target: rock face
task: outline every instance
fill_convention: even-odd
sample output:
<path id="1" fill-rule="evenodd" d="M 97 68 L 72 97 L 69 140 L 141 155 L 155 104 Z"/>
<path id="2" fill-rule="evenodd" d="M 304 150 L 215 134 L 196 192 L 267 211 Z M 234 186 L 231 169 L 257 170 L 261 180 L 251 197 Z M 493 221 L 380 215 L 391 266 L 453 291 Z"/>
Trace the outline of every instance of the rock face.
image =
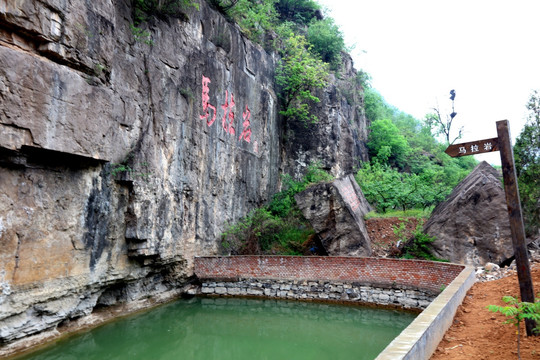
<path id="1" fill-rule="evenodd" d="M 286 154 L 283 165 L 287 173 L 298 179 L 304 174 L 306 168 L 312 163 L 316 163 L 336 177 L 341 177 L 351 174 L 360 161 L 368 161 L 368 152 L 365 144 L 368 134 L 368 123 L 364 114 L 363 97 L 363 91 L 356 79 L 356 72 L 353 67 L 352 60 L 348 54 L 342 54 L 343 63 L 341 71 L 342 75 L 339 79 L 332 79 L 330 86 L 317 94 L 321 101 L 316 106 L 316 114 L 319 119 L 319 123 L 307 125 L 297 121 L 288 121 L 283 124 L 283 147 Z"/>
<path id="2" fill-rule="evenodd" d="M 371 210 L 353 176 L 349 175 L 329 183 L 323 183 L 312 186 L 295 196 L 296 201 L 303 214 L 316 231 L 326 252 L 331 255 L 371 256 L 371 250 L 370 242 L 363 216 Z"/>
<path id="3" fill-rule="evenodd" d="M 218 238 L 226 223 L 237 219 L 264 202 L 279 189 L 281 171 L 296 171 L 288 166 L 289 149 L 284 145 L 274 80 L 276 56 L 244 38 L 237 27 L 202 1 L 199 9 L 189 8 L 186 20 L 153 20 L 143 28 L 149 36 L 137 34 L 132 31 L 132 1 L 25 0 L 0 3 L 0 344 L 54 327 L 64 320 L 89 314 L 95 306 L 135 300 L 158 294 L 177 294 L 192 274 L 193 256 L 216 254 Z M 353 134 L 346 126 L 349 110 L 342 110 L 343 99 L 336 95 L 325 103 L 330 112 L 319 116 L 326 125 L 340 118 L 340 125 L 331 129 Z M 339 144 L 342 157 L 336 158 L 335 173 L 351 167 L 346 153 L 362 147 L 363 131 Z M 314 159 L 329 157 L 336 149 L 330 146 L 319 149 Z M 357 129 L 366 129 L 357 116 Z"/>
<path id="4" fill-rule="evenodd" d="M 486 162 L 482 162 L 455 188 L 446 201 L 438 205 L 425 225 L 423 230 L 428 234 L 436 237 L 433 247 L 434 255 L 453 262 L 478 266 L 482 266 L 488 262 L 499 264 L 513 256 L 513 249 L 505 196 L 499 173 Z"/>

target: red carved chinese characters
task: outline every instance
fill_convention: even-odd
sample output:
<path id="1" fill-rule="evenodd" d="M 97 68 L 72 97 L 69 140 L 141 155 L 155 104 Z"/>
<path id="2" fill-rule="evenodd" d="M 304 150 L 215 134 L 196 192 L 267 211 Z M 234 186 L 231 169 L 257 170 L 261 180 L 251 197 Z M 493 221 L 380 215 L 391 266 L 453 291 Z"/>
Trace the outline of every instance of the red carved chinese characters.
<path id="1" fill-rule="evenodd" d="M 222 109 L 224 110 L 224 114 L 222 120 L 222 125 L 226 132 L 227 133 L 234 135 L 235 133 L 235 129 L 233 128 L 234 116 L 233 107 L 235 106 L 234 97 L 234 96 L 231 92 L 231 99 L 229 104 L 228 99 L 228 92 L 226 89 L 225 100 L 225 104 L 221 105 Z M 227 114 L 228 112 L 228 116 L 227 118 Z"/>
<path id="2" fill-rule="evenodd" d="M 216 110 L 215 106 L 211 105 L 209 102 L 209 88 L 208 84 L 212 81 L 211 80 L 203 75 L 202 78 L 202 104 L 204 115 L 200 115 L 201 120 L 206 118 L 207 122 L 207 125 L 210 126 L 213 124 L 216 118 Z M 211 120 L 208 120 L 210 114 L 209 113 L 208 109 L 212 109 L 213 110 L 213 114 Z"/>
<path id="3" fill-rule="evenodd" d="M 202 107 L 203 115 L 200 115 L 200 119 L 206 121 L 208 127 L 212 126 L 216 119 L 217 115 L 216 107 L 210 103 L 210 98 L 209 94 L 210 90 L 209 85 L 211 83 L 211 79 L 202 75 Z M 226 133 L 234 136 L 236 131 L 234 122 L 235 112 L 234 113 L 235 107 L 234 95 L 231 91 L 229 100 L 229 91 L 225 90 L 225 102 L 221 106 L 224 112 L 222 119 L 222 126 Z M 258 154 L 259 150 L 258 141 L 251 142 L 252 133 L 250 120 L 251 112 L 247 104 L 242 114 L 243 121 L 242 124 L 242 131 L 237 141 L 243 141 L 252 144 L 254 153 Z M 209 109 L 213 112 L 211 116 Z"/>
<path id="4" fill-rule="evenodd" d="M 243 129 L 241 134 L 240 135 L 239 140 L 243 139 L 250 144 L 251 140 L 250 118 L 251 113 L 247 105 L 246 104 L 246 111 L 243 112 Z"/>

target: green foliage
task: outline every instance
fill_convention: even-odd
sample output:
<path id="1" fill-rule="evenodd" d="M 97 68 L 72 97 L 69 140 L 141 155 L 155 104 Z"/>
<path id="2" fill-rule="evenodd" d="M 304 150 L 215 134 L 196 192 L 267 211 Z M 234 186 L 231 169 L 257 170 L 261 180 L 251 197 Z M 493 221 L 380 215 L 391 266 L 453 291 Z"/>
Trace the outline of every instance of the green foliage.
<path id="1" fill-rule="evenodd" d="M 390 119 L 381 119 L 373 122 L 370 127 L 370 132 L 368 138 L 368 147 L 370 156 L 380 163 L 387 163 L 402 168 L 406 157 L 410 153 L 410 148 L 407 141 L 398 128 Z"/>
<path id="2" fill-rule="evenodd" d="M 331 176 L 320 168 L 317 164 L 309 165 L 307 173 L 299 182 L 288 176 L 284 176 L 284 190 L 274 195 L 273 199 L 267 207 L 258 209 L 234 224 L 229 224 L 226 230 L 222 235 L 222 252 L 229 254 L 272 254 L 301 255 L 304 243 L 315 233 L 309 224 L 303 217 L 294 200 L 294 195 L 303 190 L 311 184 L 332 180 Z"/>
<path id="3" fill-rule="evenodd" d="M 535 303 L 525 302 L 519 302 L 517 298 L 512 296 L 503 296 L 502 300 L 509 305 L 507 306 L 490 305 L 486 308 L 491 312 L 495 313 L 499 312 L 509 318 L 503 323 L 516 325 L 517 331 L 517 350 L 518 358 L 521 359 L 520 350 L 520 324 L 522 320 L 529 319 L 537 322 L 537 326 L 540 322 L 540 299 L 536 297 Z M 540 326 L 538 326 L 532 331 L 540 332 Z M 540 297 L 540 294 L 536 295 Z"/>
<path id="4" fill-rule="evenodd" d="M 307 39 L 313 47 L 313 51 L 318 54 L 323 61 L 329 64 L 332 70 L 338 70 L 341 63 L 341 53 L 345 48 L 345 44 L 343 35 L 339 28 L 334 22 L 333 18 L 326 18 L 322 20 L 315 20 L 310 23 L 307 32 Z"/>
<path id="5" fill-rule="evenodd" d="M 451 191 L 477 164 L 476 160 L 472 157 L 451 158 L 443 152 L 447 146 L 437 142 L 428 126 L 411 116 L 400 111 L 387 103 L 379 93 L 369 87 L 365 92 L 365 112 L 372 125 L 367 144 L 371 158 L 371 164 L 363 164 L 356 176 L 357 181 L 361 187 L 368 201 L 383 213 L 390 210 L 425 209 L 433 207 L 443 200 Z"/>
<path id="6" fill-rule="evenodd" d="M 277 14 L 274 5 L 276 0 L 263 0 L 259 1 L 241 0 L 237 0 L 234 5 L 229 7 L 225 14 L 237 22 L 243 31 L 249 39 L 258 43 L 262 43 L 266 32 L 274 28 L 277 21 Z M 221 1 L 222 5 L 225 2 Z"/>
<path id="7" fill-rule="evenodd" d="M 121 174 L 125 174 L 131 177 L 139 177 L 146 181 L 147 181 L 151 173 L 148 168 L 149 167 L 147 162 L 141 162 L 143 163 L 133 165 L 133 159 L 134 155 L 130 152 L 122 162 L 118 163 L 112 163 L 111 172 L 112 177 L 116 177 Z M 134 169 L 137 168 L 138 170 Z"/>
<path id="8" fill-rule="evenodd" d="M 148 31 L 137 27 L 132 24 L 130 24 L 130 28 L 134 37 L 135 41 L 144 43 L 148 45 L 153 45 L 154 43 L 152 39 L 151 38 L 151 33 Z"/>
<path id="9" fill-rule="evenodd" d="M 428 218 L 432 212 L 432 208 L 424 209 L 409 209 L 405 211 L 399 210 L 392 211 L 388 211 L 384 213 L 380 213 L 375 211 L 372 211 L 365 215 L 364 218 L 366 220 L 376 218 L 405 218 L 409 217 L 422 218 Z"/>
<path id="10" fill-rule="evenodd" d="M 395 108 L 387 104 L 383 97 L 375 89 L 369 88 L 365 90 L 364 97 L 364 102 L 365 114 L 368 120 L 372 122 L 383 119 L 391 119 L 395 116 L 393 115 L 398 112 Z"/>
<path id="11" fill-rule="evenodd" d="M 322 182 L 328 182 L 333 180 L 333 177 L 321 168 L 319 164 L 315 163 L 308 166 L 306 174 L 299 182 L 295 180 L 288 174 L 283 176 L 283 186 L 284 190 L 274 195 L 270 203 L 268 204 L 267 209 L 274 215 L 281 217 L 287 217 L 296 207 L 296 203 L 294 196 L 298 193 L 305 190 L 308 186 Z"/>
<path id="12" fill-rule="evenodd" d="M 402 256 L 404 258 L 410 259 L 415 258 L 428 260 L 435 261 L 442 261 L 446 262 L 447 260 L 442 259 L 438 258 L 431 254 L 431 244 L 435 241 L 435 237 L 431 237 L 423 232 L 423 227 L 424 221 L 420 218 L 412 235 L 411 239 L 409 239 L 404 248 L 404 252 Z M 404 230 L 405 226 L 402 222 L 398 228 L 394 228 L 394 233 L 399 236 L 405 234 Z M 407 239 L 399 239 L 404 241 Z"/>
<path id="13" fill-rule="evenodd" d="M 278 86 L 281 104 L 280 114 L 290 120 L 296 120 L 304 123 L 315 122 L 319 119 L 311 113 L 311 107 L 321 100 L 314 93 L 319 89 L 326 88 L 330 65 L 334 70 L 339 69 L 341 60 L 341 52 L 345 47 L 342 33 L 331 18 L 323 19 L 320 7 L 314 0 L 210 0 L 212 4 L 225 13 L 228 18 L 238 23 L 243 32 L 253 41 L 263 44 L 279 51 L 282 58 L 277 69 L 275 79 Z"/>
<path id="14" fill-rule="evenodd" d="M 311 45 L 308 44 L 304 36 L 291 34 L 291 36 L 285 40 L 284 48 L 281 53 L 282 59 L 278 65 L 276 72 L 276 82 L 280 90 L 280 98 L 282 102 L 282 109 L 279 113 L 289 119 L 294 119 L 305 123 L 318 121 L 316 116 L 310 113 L 310 106 L 320 101 L 313 93 L 318 89 L 326 88 L 328 73 L 328 65 L 322 61 L 314 57 L 311 51 Z"/>
<path id="15" fill-rule="evenodd" d="M 306 226 L 305 221 L 299 213 L 283 218 L 273 215 L 268 210 L 260 208 L 255 210 L 235 224 L 230 225 L 222 235 L 222 240 L 221 245 L 223 253 L 234 255 L 256 254 L 260 253 L 265 254 L 302 255 L 302 246 L 314 232 L 310 227 Z"/>
<path id="16" fill-rule="evenodd" d="M 531 96 L 527 105 L 529 112 L 528 120 L 516 141 L 514 148 L 514 152 L 515 162 L 521 201 L 525 220 L 525 227 L 527 235 L 532 237 L 538 234 L 540 225 L 540 95 L 538 91 L 534 91 Z"/>
<path id="17" fill-rule="evenodd" d="M 425 210 L 435 205 L 444 199 L 451 191 L 452 187 L 439 180 L 438 176 L 428 173 L 419 175 L 412 173 L 399 172 L 397 169 L 376 162 L 372 164 L 368 163 L 364 163 L 362 167 L 357 173 L 355 177 L 369 203 L 375 206 L 380 213 L 385 213 L 389 210 L 399 210 L 404 211 L 412 209 L 421 209 Z"/>
<path id="18" fill-rule="evenodd" d="M 361 69 L 357 71 L 356 80 L 359 85 L 361 85 L 364 90 L 369 89 L 371 88 L 371 84 L 372 78 L 370 74 Z"/>
<path id="19" fill-rule="evenodd" d="M 312 19 L 320 17 L 320 7 L 315 1 L 311 0 L 278 0 L 275 5 L 279 18 L 283 22 L 288 21 L 304 25 L 309 23 Z"/>
<path id="20" fill-rule="evenodd" d="M 170 17 L 185 19 L 187 10 L 192 7 L 198 10 L 199 8 L 199 4 L 190 0 L 133 0 L 133 8 L 135 23 L 136 26 L 153 18 L 156 18 L 164 20 Z"/>

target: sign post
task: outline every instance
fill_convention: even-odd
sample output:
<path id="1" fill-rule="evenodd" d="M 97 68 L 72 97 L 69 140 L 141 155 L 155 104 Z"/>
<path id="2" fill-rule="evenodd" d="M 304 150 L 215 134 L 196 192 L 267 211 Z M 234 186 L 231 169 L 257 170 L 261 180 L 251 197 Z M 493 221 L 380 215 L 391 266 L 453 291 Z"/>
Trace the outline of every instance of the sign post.
<path id="1" fill-rule="evenodd" d="M 516 174 L 508 124 L 508 120 L 503 120 L 496 123 L 498 136 L 497 138 L 482 140 L 459 144 L 451 145 L 444 151 L 449 155 L 453 157 L 457 157 L 495 151 L 500 151 L 505 193 L 506 197 L 508 211 L 513 245 L 521 297 L 521 302 L 530 302 L 534 303 L 534 293 L 529 263 L 525 241 L 525 234 Z M 536 325 L 533 320 L 527 319 L 525 321 L 527 335 L 531 336 Z"/>

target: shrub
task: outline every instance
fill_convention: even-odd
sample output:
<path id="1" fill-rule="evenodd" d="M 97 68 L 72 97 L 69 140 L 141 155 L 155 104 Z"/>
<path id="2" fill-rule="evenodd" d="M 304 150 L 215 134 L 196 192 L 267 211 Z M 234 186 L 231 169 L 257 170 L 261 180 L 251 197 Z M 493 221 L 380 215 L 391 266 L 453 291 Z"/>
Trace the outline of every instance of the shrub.
<path id="1" fill-rule="evenodd" d="M 153 17 L 161 19 L 165 19 L 172 17 L 183 19 L 187 18 L 186 12 L 190 7 L 199 8 L 197 3 L 190 0 L 133 0 L 133 4 L 135 23 L 137 25 L 148 20 Z"/>
<path id="2" fill-rule="evenodd" d="M 279 14 L 279 19 L 282 21 L 291 21 L 300 24 L 307 24 L 314 18 L 321 18 L 320 7 L 315 1 L 311 0 L 278 0 L 275 5 L 277 13 Z"/>
<path id="3" fill-rule="evenodd" d="M 247 0 L 237 0 L 235 5 L 226 10 L 226 14 L 237 22 L 248 38 L 253 41 L 259 43 L 263 42 L 266 31 L 274 28 L 277 21 L 277 14 L 274 5 L 274 0 L 251 1 Z"/>
<path id="4" fill-rule="evenodd" d="M 230 224 L 222 235 L 221 252 L 227 254 L 272 254 L 301 255 L 305 244 L 315 232 L 297 207 L 293 196 L 311 184 L 332 179 L 330 175 L 320 168 L 319 164 L 313 164 L 308 167 L 306 175 L 299 181 L 295 181 L 289 176 L 284 176 L 284 190 L 274 195 L 273 199 L 267 207 L 255 210 L 234 224 Z"/>
<path id="5" fill-rule="evenodd" d="M 283 175 L 283 186 L 284 190 L 275 194 L 267 207 L 270 212 L 274 215 L 282 217 L 287 217 L 292 210 L 296 208 L 296 203 L 294 196 L 298 193 L 306 189 L 310 185 L 327 181 L 332 181 L 333 177 L 321 168 L 319 163 L 315 163 L 309 165 L 305 175 L 300 181 L 296 181 L 289 175 Z"/>
<path id="6" fill-rule="evenodd" d="M 424 222 L 423 219 L 419 219 L 419 220 L 411 238 L 408 240 L 404 247 L 402 257 L 410 259 L 416 258 L 434 261 L 440 261 L 447 262 L 447 260 L 441 259 L 434 256 L 431 252 L 431 244 L 435 241 L 435 237 L 429 236 L 423 232 L 423 226 Z M 394 230 L 397 235 L 404 234 L 404 224 L 403 227 L 398 228 Z"/>
<path id="7" fill-rule="evenodd" d="M 278 86 L 282 107 L 280 114 L 289 119 L 295 119 L 305 123 L 309 121 L 315 122 L 319 119 L 314 115 L 310 113 L 310 104 L 317 103 L 321 100 L 312 93 L 327 86 L 328 65 L 322 61 L 314 57 L 311 51 L 311 45 L 309 45 L 304 36 L 291 34 L 289 38 L 285 40 L 284 48 L 281 53 L 282 59 L 278 65 L 276 72 L 276 82 Z"/>
<path id="8" fill-rule="evenodd" d="M 323 20 L 315 20 L 310 23 L 307 32 L 307 39 L 313 47 L 313 51 L 318 54 L 323 61 L 329 64 L 332 70 L 338 70 L 341 63 L 341 53 L 345 48 L 345 44 L 343 35 L 339 28 L 334 22 L 333 18 L 327 18 Z"/>
<path id="9" fill-rule="evenodd" d="M 540 323 L 540 299 L 536 299 L 535 303 L 525 302 L 518 302 L 517 298 L 512 296 L 503 296 L 502 300 L 510 306 L 504 306 L 490 305 L 487 307 L 490 312 L 500 312 L 508 318 L 504 323 L 516 325 L 517 329 L 516 333 L 517 335 L 517 354 L 519 359 L 521 359 L 520 350 L 520 324 L 522 320 L 529 319 Z M 538 325 L 533 331 L 537 333 L 540 332 L 540 328 Z M 536 295 L 540 297 L 540 294 Z"/>

